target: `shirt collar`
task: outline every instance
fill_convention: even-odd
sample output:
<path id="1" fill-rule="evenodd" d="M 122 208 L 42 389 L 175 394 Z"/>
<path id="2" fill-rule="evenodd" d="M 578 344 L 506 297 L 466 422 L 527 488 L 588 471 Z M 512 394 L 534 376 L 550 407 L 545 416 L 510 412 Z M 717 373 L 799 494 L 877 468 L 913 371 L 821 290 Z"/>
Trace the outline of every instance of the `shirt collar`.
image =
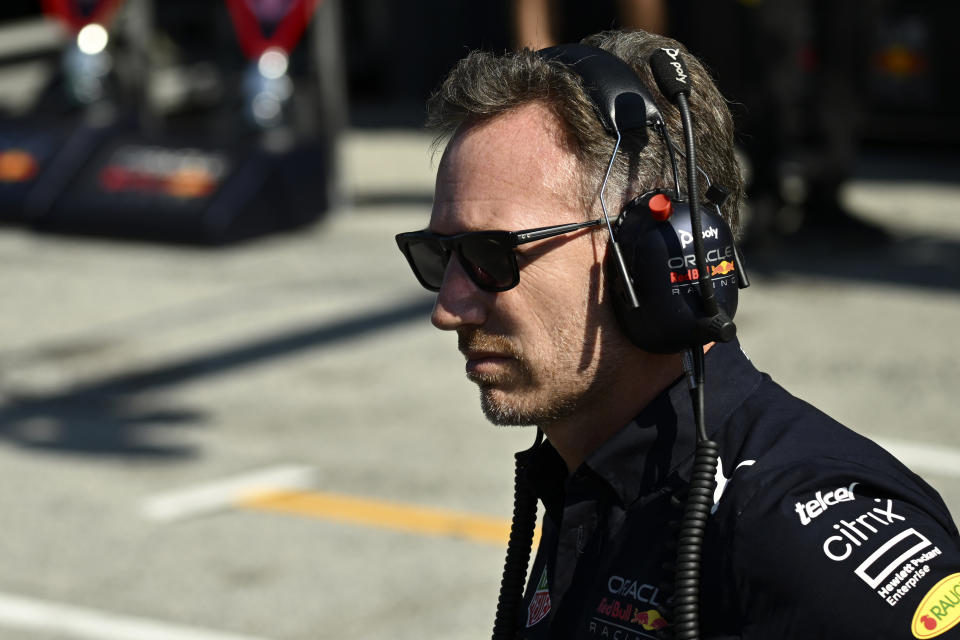
<path id="1" fill-rule="evenodd" d="M 691 402 L 686 379 L 682 377 L 652 400 L 640 413 L 592 453 L 574 473 L 594 475 L 610 486 L 623 506 L 628 506 L 661 484 L 693 455 L 695 443 L 695 429 Z M 709 436 L 714 437 L 732 413 L 755 387 L 761 376 L 743 353 L 737 340 L 727 343 L 717 343 L 706 353 L 706 422 Z M 547 441 L 531 453 L 527 477 L 550 514 L 563 509 L 564 484 L 567 477 L 566 467 L 559 455 Z"/>

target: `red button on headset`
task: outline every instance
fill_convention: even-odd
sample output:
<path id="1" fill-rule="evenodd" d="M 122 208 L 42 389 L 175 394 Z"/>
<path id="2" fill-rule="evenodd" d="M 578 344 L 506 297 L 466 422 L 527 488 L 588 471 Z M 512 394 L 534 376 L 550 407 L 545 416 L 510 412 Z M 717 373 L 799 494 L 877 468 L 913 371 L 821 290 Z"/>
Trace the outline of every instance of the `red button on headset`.
<path id="1" fill-rule="evenodd" d="M 666 221 L 672 214 L 672 202 L 665 194 L 658 194 L 649 199 L 648 204 L 652 217 L 659 221 Z"/>

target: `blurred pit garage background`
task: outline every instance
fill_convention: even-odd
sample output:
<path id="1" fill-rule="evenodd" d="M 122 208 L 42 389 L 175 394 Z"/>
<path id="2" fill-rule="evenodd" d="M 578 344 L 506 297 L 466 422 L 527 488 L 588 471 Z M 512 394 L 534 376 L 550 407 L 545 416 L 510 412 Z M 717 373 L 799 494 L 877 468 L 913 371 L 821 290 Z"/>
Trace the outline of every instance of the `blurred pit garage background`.
<path id="1" fill-rule="evenodd" d="M 419 289 L 394 245 L 393 234 L 426 224 L 436 163 L 423 123 L 423 100 L 453 62 L 473 47 L 503 50 L 513 45 L 510 2 L 331 0 L 8 0 L 0 7 L 0 640 L 163 640 L 478 639 L 490 636 L 512 499 L 512 453 L 533 441 L 530 430 L 493 428 L 484 421 L 453 339 L 428 325 L 431 297 Z M 957 10 L 947 2 L 879 2 L 862 76 L 866 94 L 855 170 L 841 192 L 845 206 L 890 236 L 883 244 L 838 243 L 789 235 L 746 254 L 754 285 L 742 295 L 738 321 L 742 344 L 755 363 L 797 394 L 889 448 L 939 489 L 954 514 L 960 513 L 960 449 L 956 440 L 960 299 L 960 131 L 953 34 Z M 567 19 L 580 36 L 616 23 L 617 3 L 609 0 Z M 671 33 L 695 34 L 702 5 L 690 0 L 669 3 Z M 783 185 L 788 206 L 804 189 L 792 155 L 784 160 Z M 758 3 L 729 2 L 732 12 Z"/>

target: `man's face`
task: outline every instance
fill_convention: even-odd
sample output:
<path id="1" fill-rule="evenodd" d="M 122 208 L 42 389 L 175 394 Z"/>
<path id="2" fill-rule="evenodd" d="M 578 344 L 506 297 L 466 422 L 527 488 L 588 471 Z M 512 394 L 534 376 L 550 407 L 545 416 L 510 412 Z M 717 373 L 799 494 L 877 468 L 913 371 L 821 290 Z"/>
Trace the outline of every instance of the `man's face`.
<path id="1" fill-rule="evenodd" d="M 431 320 L 440 329 L 457 331 L 460 351 L 466 356 L 466 375 L 480 386 L 483 411 L 496 424 L 549 424 L 599 403 L 605 383 L 616 373 L 618 347 L 623 341 L 608 305 L 602 304 L 603 264 L 606 240 L 601 226 L 521 246 L 516 251 L 521 275 L 518 286 L 498 294 L 478 289 L 455 258 L 447 266 Z M 558 122 L 545 106 L 534 102 L 458 132 L 440 162 L 429 231 L 445 235 L 484 230 L 519 230 L 584 220 L 579 197 L 576 159 L 565 147 Z"/>

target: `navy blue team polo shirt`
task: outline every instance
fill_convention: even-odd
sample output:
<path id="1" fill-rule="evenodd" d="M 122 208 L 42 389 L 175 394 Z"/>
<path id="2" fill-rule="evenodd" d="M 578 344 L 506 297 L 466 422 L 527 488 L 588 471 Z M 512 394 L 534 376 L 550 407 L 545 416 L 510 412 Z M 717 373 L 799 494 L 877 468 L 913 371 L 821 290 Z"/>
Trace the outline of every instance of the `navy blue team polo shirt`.
<path id="1" fill-rule="evenodd" d="M 960 540 L 953 520 L 938 493 L 883 449 L 793 396 L 753 367 L 736 342 L 715 345 L 706 355 L 706 415 L 709 434 L 721 447 L 715 502 L 705 537 L 701 592 L 701 637 L 705 639 L 918 638 L 960 638 Z M 531 570 L 519 623 L 520 637 L 532 639 L 589 639 L 634 640 L 663 637 L 669 626 L 676 530 L 669 524 L 682 518 L 673 496 L 682 495 L 691 472 L 695 429 L 686 381 L 678 380 L 570 474 L 548 441 L 528 455 L 527 477 L 545 508 L 540 543 Z"/>

